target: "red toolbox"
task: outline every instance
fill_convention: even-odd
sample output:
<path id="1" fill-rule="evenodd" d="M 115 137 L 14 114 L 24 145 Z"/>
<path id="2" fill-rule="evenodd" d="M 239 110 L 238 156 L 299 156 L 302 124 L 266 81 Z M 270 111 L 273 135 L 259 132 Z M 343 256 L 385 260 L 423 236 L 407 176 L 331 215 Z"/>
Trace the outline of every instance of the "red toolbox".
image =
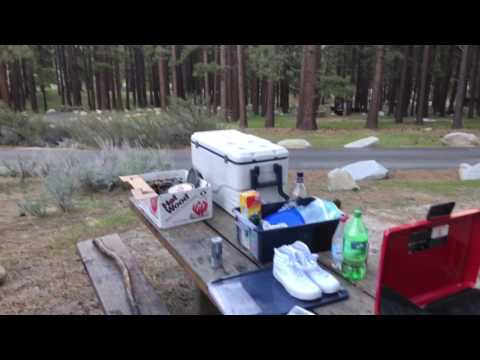
<path id="1" fill-rule="evenodd" d="M 399 226 L 385 232 L 381 253 L 375 305 L 375 314 L 380 315 L 429 314 L 453 315 L 460 314 L 480 314 L 480 290 L 475 288 L 480 268 L 480 209 L 472 210 L 451 214 L 454 203 L 431 208 L 428 219 L 415 224 Z"/>

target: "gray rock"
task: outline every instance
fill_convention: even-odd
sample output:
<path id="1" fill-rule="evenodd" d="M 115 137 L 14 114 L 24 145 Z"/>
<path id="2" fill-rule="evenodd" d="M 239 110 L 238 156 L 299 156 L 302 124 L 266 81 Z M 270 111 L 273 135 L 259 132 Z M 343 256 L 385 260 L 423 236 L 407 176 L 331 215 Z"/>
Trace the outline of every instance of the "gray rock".
<path id="1" fill-rule="evenodd" d="M 282 146 L 288 149 L 304 149 L 312 147 L 312 145 L 307 141 L 303 139 L 288 139 L 278 142 L 278 145 Z"/>
<path id="2" fill-rule="evenodd" d="M 349 172 L 341 169 L 335 169 L 328 174 L 328 188 L 330 192 L 339 191 L 344 191 L 359 190 L 359 187 Z"/>
<path id="3" fill-rule="evenodd" d="M 479 180 L 480 180 L 480 163 L 477 164 L 473 166 L 469 165 L 470 164 L 463 163 L 462 165 L 461 163 L 459 170 L 459 174 L 460 180 L 464 181 Z"/>
<path id="4" fill-rule="evenodd" d="M 0 265 L 0 286 L 4 284 L 6 280 L 7 274 L 5 269 Z"/>
<path id="5" fill-rule="evenodd" d="M 475 147 L 480 145 L 480 141 L 476 135 L 467 133 L 459 132 L 455 132 L 447 135 L 441 140 L 442 144 L 449 147 Z"/>
<path id="6" fill-rule="evenodd" d="M 56 113 L 56 110 L 54 109 L 50 109 L 47 111 L 47 115 L 48 114 Z"/>
<path id="7" fill-rule="evenodd" d="M 344 148 L 364 148 L 376 146 L 379 142 L 379 139 L 376 137 L 372 136 L 372 137 L 365 138 L 351 143 L 344 146 Z"/>
<path id="8" fill-rule="evenodd" d="M 357 181 L 370 180 L 378 180 L 385 179 L 388 175 L 389 170 L 376 161 L 372 160 L 370 161 L 363 161 L 354 163 L 344 167 L 342 170 L 347 171 L 352 176 L 353 180 Z"/>

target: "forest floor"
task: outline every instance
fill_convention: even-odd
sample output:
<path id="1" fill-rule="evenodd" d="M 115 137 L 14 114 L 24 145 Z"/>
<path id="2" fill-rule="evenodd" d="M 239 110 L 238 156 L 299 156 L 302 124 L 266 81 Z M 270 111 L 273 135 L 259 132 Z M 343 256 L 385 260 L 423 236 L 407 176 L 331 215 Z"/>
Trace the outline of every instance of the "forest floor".
<path id="1" fill-rule="evenodd" d="M 453 120 L 445 118 L 432 118 L 436 122 L 427 123 L 423 126 L 416 125 L 414 118 L 406 118 L 404 124 L 396 124 L 392 117 L 382 117 L 378 120 L 380 129 L 376 131 L 365 129 L 366 116 L 354 115 L 347 117 L 332 116 L 318 119 L 319 131 L 303 131 L 295 129 L 295 119 L 292 115 L 282 116 L 276 116 L 276 127 L 272 129 L 264 129 L 264 118 L 257 116 L 249 118 L 249 127 L 248 132 L 275 142 L 289 138 L 301 138 L 310 142 L 314 148 L 340 148 L 349 143 L 370 136 L 376 136 L 381 140 L 377 146 L 387 148 L 418 147 L 443 147 L 440 141 L 444 136 L 453 131 L 451 127 Z M 475 134 L 480 137 L 480 119 L 466 119 L 463 131 Z M 238 126 L 230 123 L 225 123 L 221 125 L 230 128 Z"/>
<path id="2" fill-rule="evenodd" d="M 20 184 L 17 178 L 0 178 L 0 201 L 2 205 L 0 216 L 0 264 L 6 268 L 8 275 L 6 283 L 0 287 L 0 314 L 101 314 L 101 309 L 76 250 L 76 242 L 112 233 L 119 233 L 158 293 L 173 314 L 194 314 L 198 312 L 197 294 L 194 284 L 189 277 L 128 207 L 128 192 L 119 189 L 113 192 L 78 196 L 76 210 L 65 214 L 49 208 L 49 216 L 41 219 L 20 215 L 17 203 L 26 194 L 32 195 L 40 192 L 41 186 L 37 179 L 28 179 L 25 184 Z M 384 230 L 392 226 L 421 219 L 426 215 L 429 205 L 445 201 L 457 201 L 457 210 L 477 207 L 480 199 L 480 182 L 459 182 L 455 171 L 401 171 L 393 172 L 390 179 L 381 181 L 360 183 L 361 188 L 359 192 L 328 193 L 326 171 L 306 171 L 306 184 L 310 193 L 326 199 L 340 198 L 344 208 L 348 213 L 360 205 L 364 211 L 366 223 L 370 230 L 372 252 L 378 252 Z M 293 171 L 290 175 L 292 181 L 294 176 Z"/>

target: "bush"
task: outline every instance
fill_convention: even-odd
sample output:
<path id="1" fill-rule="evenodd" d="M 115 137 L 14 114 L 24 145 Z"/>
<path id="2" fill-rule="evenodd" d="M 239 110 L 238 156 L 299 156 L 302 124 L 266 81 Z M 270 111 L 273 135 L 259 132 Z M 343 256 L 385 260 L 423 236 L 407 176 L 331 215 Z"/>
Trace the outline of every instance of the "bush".
<path id="1" fill-rule="evenodd" d="M 56 154 L 55 161 L 48 161 L 42 164 L 39 175 L 41 176 L 45 190 L 61 211 L 66 212 L 74 207 L 73 198 L 74 194 L 81 188 L 80 178 L 81 172 L 80 166 L 81 162 L 76 154 L 70 153 L 64 154 Z"/>
<path id="2" fill-rule="evenodd" d="M 18 156 L 16 160 L 8 162 L 3 160 L 3 165 L 8 171 L 8 175 L 12 177 L 19 177 L 22 183 L 24 182 L 26 178 L 34 177 L 38 175 L 37 169 L 38 163 L 37 159 L 33 158 L 34 159 L 26 159 Z"/>
<path id="3" fill-rule="evenodd" d="M 26 198 L 17 204 L 20 209 L 26 213 L 32 216 L 37 217 L 45 217 L 47 214 L 47 200 L 44 195 L 40 197 L 35 199 L 28 199 Z"/>
<path id="4" fill-rule="evenodd" d="M 70 136 L 66 130 L 47 121 L 40 115 L 35 115 L 24 113 L 16 113 L 5 107 L 0 107 L 0 145 L 21 146 L 35 146 L 56 145 L 62 140 Z"/>
<path id="5" fill-rule="evenodd" d="M 96 155 L 94 159 L 83 164 L 81 179 L 82 184 L 87 190 L 94 191 L 105 189 L 111 189 L 120 183 L 119 176 L 138 174 L 159 170 L 169 169 L 168 156 L 165 152 L 160 150 L 137 148 L 131 147 L 127 144 L 120 147 L 116 147 L 111 144 L 105 143 L 101 145 L 101 151 Z"/>
<path id="6" fill-rule="evenodd" d="M 154 110 L 121 113 L 117 112 L 109 112 L 91 113 L 63 123 L 62 127 L 76 142 L 90 146 L 100 147 L 105 142 L 117 147 L 127 145 L 134 147 L 164 147 L 184 145 L 189 144 L 191 134 L 197 131 L 211 130 L 215 128 L 215 122 L 208 115 L 204 108 L 195 105 L 190 101 L 172 98 L 170 106 L 168 111 Z"/>

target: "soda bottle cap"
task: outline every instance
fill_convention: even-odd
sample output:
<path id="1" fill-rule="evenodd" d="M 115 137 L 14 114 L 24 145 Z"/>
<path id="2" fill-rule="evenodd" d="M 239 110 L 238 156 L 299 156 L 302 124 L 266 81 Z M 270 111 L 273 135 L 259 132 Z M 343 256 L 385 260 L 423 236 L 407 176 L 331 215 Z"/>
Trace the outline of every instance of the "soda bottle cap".
<path id="1" fill-rule="evenodd" d="M 304 173 L 302 172 L 298 172 L 297 175 L 297 177 L 303 178 L 304 177 Z"/>
<path id="2" fill-rule="evenodd" d="M 354 216 L 358 218 L 362 216 L 362 210 L 360 209 L 356 209 L 354 212 Z"/>

